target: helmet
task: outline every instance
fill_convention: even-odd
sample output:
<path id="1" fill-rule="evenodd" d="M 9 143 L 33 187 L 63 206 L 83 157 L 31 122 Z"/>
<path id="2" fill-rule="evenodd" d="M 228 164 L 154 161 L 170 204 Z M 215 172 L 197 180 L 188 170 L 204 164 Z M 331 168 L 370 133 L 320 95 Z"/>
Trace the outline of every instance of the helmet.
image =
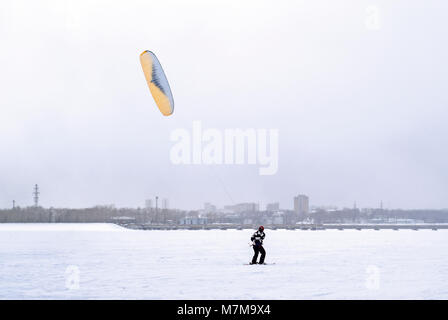
<path id="1" fill-rule="evenodd" d="M 257 229 L 260 231 L 264 231 L 264 227 L 262 226 L 261 226 Z"/>

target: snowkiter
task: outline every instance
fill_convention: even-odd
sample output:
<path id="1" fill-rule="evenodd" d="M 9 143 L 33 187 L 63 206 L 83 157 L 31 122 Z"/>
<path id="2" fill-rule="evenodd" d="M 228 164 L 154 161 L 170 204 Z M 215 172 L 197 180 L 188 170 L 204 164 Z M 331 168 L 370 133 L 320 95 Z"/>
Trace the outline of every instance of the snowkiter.
<path id="1" fill-rule="evenodd" d="M 264 248 L 263 247 L 263 241 L 265 237 L 264 228 L 263 226 L 260 226 L 256 232 L 252 235 L 251 240 L 253 244 L 254 254 L 251 264 L 257 264 L 257 259 L 260 252 L 261 254 L 261 258 L 260 256 L 259 264 L 264 264 L 265 257 L 266 253 Z"/>

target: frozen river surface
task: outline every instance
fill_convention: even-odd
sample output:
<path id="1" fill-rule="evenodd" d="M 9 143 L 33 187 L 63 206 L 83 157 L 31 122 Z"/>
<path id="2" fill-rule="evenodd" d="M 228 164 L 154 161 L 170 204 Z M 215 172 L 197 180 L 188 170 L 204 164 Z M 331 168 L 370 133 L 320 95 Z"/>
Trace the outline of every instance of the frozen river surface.
<path id="1" fill-rule="evenodd" d="M 0 224 L 0 299 L 448 299 L 448 230 L 403 230 L 397 231 L 351 230 L 302 231 L 266 230 L 265 246 L 269 265 L 243 265 L 251 259 L 252 251 L 248 244 L 252 230 L 168 231 L 135 231 L 108 224 Z"/>

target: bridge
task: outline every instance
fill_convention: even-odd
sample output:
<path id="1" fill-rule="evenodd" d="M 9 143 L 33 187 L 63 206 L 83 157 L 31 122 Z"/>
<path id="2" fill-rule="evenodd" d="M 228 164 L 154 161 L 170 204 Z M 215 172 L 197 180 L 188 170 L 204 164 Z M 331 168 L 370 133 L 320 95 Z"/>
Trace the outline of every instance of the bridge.
<path id="1" fill-rule="evenodd" d="M 301 230 L 305 231 L 332 230 L 383 230 L 431 230 L 448 229 L 448 224 L 297 224 L 295 225 L 264 225 L 265 229 L 270 230 Z M 181 225 L 157 224 L 122 223 L 119 223 L 120 225 L 130 229 L 139 230 L 226 230 L 230 229 L 239 230 L 247 229 L 254 230 L 258 228 L 258 225 L 228 224 L 213 224 Z"/>

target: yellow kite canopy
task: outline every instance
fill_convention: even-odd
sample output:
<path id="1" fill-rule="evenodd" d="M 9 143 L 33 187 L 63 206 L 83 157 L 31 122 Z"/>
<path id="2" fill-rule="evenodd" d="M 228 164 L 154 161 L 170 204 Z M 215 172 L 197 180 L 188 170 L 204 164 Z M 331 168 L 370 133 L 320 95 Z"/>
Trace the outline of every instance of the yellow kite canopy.
<path id="1" fill-rule="evenodd" d="M 163 70 L 161 65 L 155 54 L 147 50 L 140 54 L 140 60 L 147 83 L 149 87 L 151 93 L 159 109 L 163 115 L 168 116 L 172 114 L 174 110 L 174 102 L 168 81 Z"/>

